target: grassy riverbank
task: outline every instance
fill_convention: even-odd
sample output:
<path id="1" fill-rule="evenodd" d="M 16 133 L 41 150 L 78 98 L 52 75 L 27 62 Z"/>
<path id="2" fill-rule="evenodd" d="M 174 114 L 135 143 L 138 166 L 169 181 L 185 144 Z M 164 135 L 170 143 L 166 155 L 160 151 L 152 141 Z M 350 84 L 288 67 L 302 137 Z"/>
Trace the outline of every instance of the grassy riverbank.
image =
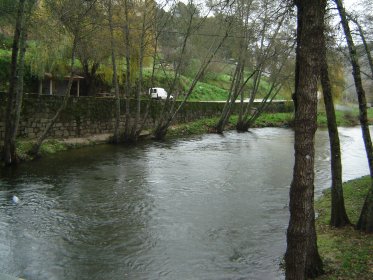
<path id="1" fill-rule="evenodd" d="M 318 236 L 318 241 L 319 251 L 324 261 L 326 275 L 318 278 L 324 280 L 332 280 L 336 279 L 345 280 L 357 279 L 362 280 L 367 279 L 373 279 L 373 235 L 364 233 L 357 231 L 351 226 L 340 229 L 329 227 L 331 195 L 329 189 L 320 199 L 315 202 L 315 209 L 319 216 L 316 223 Z M 369 176 L 349 181 L 344 184 L 344 194 L 347 213 L 352 223 L 356 224 L 366 195 L 370 184 L 370 178 Z"/>
<path id="2" fill-rule="evenodd" d="M 215 118 L 207 119 L 203 119 L 190 123 L 173 126 L 169 131 L 168 136 L 174 136 L 172 137 L 207 133 L 214 131 L 214 127 L 218 121 L 218 117 Z M 253 128 L 270 127 L 292 127 L 293 123 L 294 113 L 263 113 L 256 121 L 253 126 Z M 357 108 L 346 111 L 336 111 L 336 117 L 337 125 L 340 126 L 349 127 L 359 125 L 359 112 Z M 321 109 L 317 116 L 318 127 L 325 128 L 327 127 L 327 120 L 325 112 Z M 237 120 L 237 116 L 232 116 L 227 126 L 227 130 L 234 129 Z M 372 125 L 373 123 L 373 108 L 368 109 L 368 117 Z"/>

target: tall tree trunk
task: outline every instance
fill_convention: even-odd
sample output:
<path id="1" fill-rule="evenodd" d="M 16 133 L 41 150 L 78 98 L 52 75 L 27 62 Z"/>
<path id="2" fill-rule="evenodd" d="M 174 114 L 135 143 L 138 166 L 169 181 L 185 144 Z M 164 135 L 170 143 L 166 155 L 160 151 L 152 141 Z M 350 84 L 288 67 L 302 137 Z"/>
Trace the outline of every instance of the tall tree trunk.
<path id="1" fill-rule="evenodd" d="M 40 149 L 42 144 L 47 137 L 50 131 L 55 123 L 58 119 L 61 113 L 66 107 L 70 96 L 73 79 L 75 73 L 74 68 L 75 56 L 76 54 L 77 40 L 75 36 L 73 42 L 71 58 L 70 67 L 70 77 L 68 83 L 67 89 L 65 90 L 63 102 L 62 103 L 56 112 L 52 119 L 50 119 L 48 125 L 47 123 L 46 127 L 42 133 L 39 137 L 29 153 L 33 156 L 40 156 Z"/>
<path id="2" fill-rule="evenodd" d="M 323 95 L 327 119 L 329 138 L 330 143 L 331 161 L 332 184 L 331 189 L 331 216 L 330 225 L 334 227 L 342 227 L 350 224 L 345 208 L 342 184 L 342 172 L 341 153 L 339 136 L 335 112 L 330 80 L 329 75 L 326 52 L 325 34 L 322 34 L 320 40 L 323 46 L 320 50 L 320 72 Z"/>
<path id="3" fill-rule="evenodd" d="M 341 0 L 335 0 L 345 35 L 349 51 L 351 64 L 353 69 L 353 76 L 359 104 L 359 112 L 360 110 L 359 118 L 368 161 L 371 179 L 371 186 L 367 196 L 357 225 L 357 229 L 368 232 L 373 232 L 373 150 L 371 138 L 370 136 L 367 112 L 366 95 L 362 83 L 360 66 L 355 46 L 352 37 L 346 13 Z"/>
<path id="4" fill-rule="evenodd" d="M 129 5 L 128 1 L 130 0 L 125 0 L 124 2 L 125 14 L 125 24 L 124 28 L 125 42 L 125 49 L 126 47 L 125 54 L 126 63 L 125 92 L 125 128 L 124 137 L 126 142 L 130 141 L 130 121 L 131 123 L 130 114 L 130 102 L 131 80 L 131 75 L 130 54 L 131 56 L 130 47 L 130 38 L 129 15 Z"/>
<path id="5" fill-rule="evenodd" d="M 294 145 L 295 151 L 295 160 L 292 184 L 291 182 L 289 207 L 290 211 L 290 219 L 287 234 L 287 250 L 285 255 L 286 273 L 286 279 L 302 280 L 306 278 L 308 274 L 313 274 L 317 270 L 322 271 L 322 263 L 317 251 L 316 242 L 316 234 L 314 228 L 314 210 L 313 206 L 314 188 L 314 137 L 317 127 L 316 117 L 317 115 L 317 79 L 318 75 L 319 33 L 323 32 L 322 25 L 323 27 L 326 0 L 317 0 L 313 1 L 301 0 L 295 1 L 298 10 L 297 49 L 296 53 L 297 65 L 296 84 L 295 93 L 297 101 L 297 108 L 295 114 L 295 141 Z"/>
<path id="6" fill-rule="evenodd" d="M 17 131 L 19 118 L 18 106 L 17 105 L 21 101 L 17 101 L 17 97 L 22 99 L 22 95 L 18 95 L 18 84 L 21 78 L 24 78 L 19 76 L 18 60 L 20 44 L 22 29 L 24 28 L 23 24 L 25 16 L 25 0 L 20 0 L 19 2 L 16 21 L 15 30 L 13 39 L 12 52 L 10 75 L 10 79 L 5 119 L 5 133 L 4 137 L 3 158 L 5 165 L 9 165 L 16 164 L 18 161 L 15 142 L 16 138 Z"/>
<path id="7" fill-rule="evenodd" d="M 139 136 L 141 132 L 142 126 L 140 125 L 141 111 L 141 95 L 143 83 L 143 67 L 144 63 L 145 45 L 146 26 L 147 16 L 147 11 L 145 8 L 144 11 L 142 22 L 141 34 L 139 50 L 139 74 L 138 85 L 136 93 L 136 112 L 131 135 L 133 142 L 137 142 Z M 145 2 L 145 6 L 149 3 Z"/>
<path id="8" fill-rule="evenodd" d="M 120 142 L 120 135 L 119 131 L 120 125 L 120 102 L 119 89 L 117 73 L 117 68 L 115 54 L 115 43 L 114 38 L 113 21 L 112 4 L 112 0 L 109 0 L 108 5 L 109 26 L 110 32 L 111 54 L 112 65 L 113 71 L 113 83 L 115 91 L 116 104 L 115 109 L 115 122 L 113 140 L 114 143 L 117 144 Z"/>
<path id="9" fill-rule="evenodd" d="M 231 109 L 237 97 L 235 99 L 235 95 L 233 91 L 234 87 L 234 85 L 236 82 L 238 71 L 240 64 L 238 63 L 235 68 L 235 70 L 233 74 L 232 81 L 230 85 L 230 88 L 227 99 L 224 106 L 220 116 L 220 118 L 218 122 L 215 127 L 216 132 L 222 134 L 229 119 L 231 114 Z"/>
<path id="10" fill-rule="evenodd" d="M 15 99 L 16 112 L 14 121 L 15 125 L 14 132 L 14 143 L 15 141 L 19 126 L 21 111 L 23 98 L 24 86 L 24 78 L 25 60 L 26 48 L 28 32 L 25 21 L 24 24 L 23 30 L 21 34 L 20 41 L 20 52 L 18 66 L 18 74 L 19 78 L 17 87 L 16 92 L 16 101 Z"/>

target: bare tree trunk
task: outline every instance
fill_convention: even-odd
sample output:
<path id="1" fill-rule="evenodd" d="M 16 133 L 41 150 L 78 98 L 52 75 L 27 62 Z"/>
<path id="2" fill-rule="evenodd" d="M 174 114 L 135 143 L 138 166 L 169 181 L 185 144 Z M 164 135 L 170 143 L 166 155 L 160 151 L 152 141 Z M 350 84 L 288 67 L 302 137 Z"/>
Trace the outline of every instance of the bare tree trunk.
<path id="1" fill-rule="evenodd" d="M 140 125 L 141 111 L 141 97 L 143 78 L 143 67 L 144 61 L 145 45 L 146 25 L 147 15 L 147 11 L 148 10 L 144 9 L 143 13 L 143 19 L 141 32 L 139 57 L 139 74 L 138 85 L 136 93 L 136 111 L 134 123 L 132 129 L 131 137 L 134 143 L 135 142 L 136 142 L 141 132 L 142 126 Z M 145 2 L 145 7 L 147 4 L 147 2 Z"/>
<path id="2" fill-rule="evenodd" d="M 131 73 L 130 66 L 131 68 L 130 55 L 131 55 L 130 48 L 130 39 L 129 16 L 129 5 L 128 1 L 130 0 L 126 0 L 124 1 L 125 7 L 125 23 L 124 30 L 125 40 L 125 44 L 126 52 L 125 50 L 126 66 L 126 73 L 125 84 L 126 82 L 125 91 L 125 128 L 124 137 L 126 142 L 130 141 L 130 125 L 131 121 L 130 116 L 130 102 L 131 80 L 131 76 L 130 78 Z"/>
<path id="3" fill-rule="evenodd" d="M 174 111 L 173 108 L 175 103 L 173 103 L 169 112 L 168 117 L 168 118 L 158 125 L 154 133 L 154 138 L 158 140 L 162 140 L 166 136 L 168 128 L 176 116 L 177 114 L 185 104 L 197 84 L 197 83 L 204 74 L 207 68 L 214 57 L 225 41 L 228 36 L 228 30 L 225 35 L 221 40 L 219 44 L 211 54 L 206 58 L 198 72 L 194 78 L 194 79 L 184 99 L 176 109 Z"/>
<path id="4" fill-rule="evenodd" d="M 319 49 L 318 40 L 319 33 L 324 31 L 322 29 L 324 18 L 326 0 L 317 0 L 313 1 L 301 0 L 295 1 L 298 12 L 297 46 L 296 57 L 298 64 L 296 78 L 297 76 L 295 93 L 297 101 L 297 107 L 295 115 L 295 161 L 292 181 L 290 191 L 290 200 L 289 204 L 290 214 L 290 219 L 287 234 L 287 250 L 285 255 L 286 273 L 286 279 L 302 280 L 315 271 L 316 259 L 321 260 L 317 252 L 317 247 L 315 246 L 316 236 L 314 228 L 314 210 L 313 206 L 314 188 L 314 137 L 317 127 L 317 79 L 319 71 L 318 56 Z M 320 261 L 319 265 L 322 272 L 322 264 Z"/>
<path id="5" fill-rule="evenodd" d="M 42 95 L 43 93 L 43 80 L 40 76 L 38 83 L 38 95 Z"/>
<path id="6" fill-rule="evenodd" d="M 236 99 L 233 91 L 234 87 L 235 82 L 236 84 L 237 74 L 240 66 L 239 62 L 235 68 L 235 69 L 229 91 L 228 96 L 223 109 L 221 113 L 220 118 L 216 126 L 215 127 L 216 132 L 222 134 L 224 131 L 226 125 L 230 116 L 232 106 Z"/>
<path id="7" fill-rule="evenodd" d="M 331 161 L 332 183 L 331 191 L 332 195 L 331 210 L 330 225 L 334 227 L 342 227 L 350 224 L 350 220 L 348 218 L 345 207 L 343 195 L 342 180 L 342 171 L 341 150 L 336 117 L 334 107 L 331 84 L 330 83 L 328 65 L 326 55 L 325 33 L 320 40 L 324 46 L 320 50 L 320 73 L 324 99 L 325 108 L 328 124 L 329 139 L 330 145 Z"/>
<path id="8" fill-rule="evenodd" d="M 36 157 L 40 156 L 40 149 L 42 144 L 47 137 L 50 131 L 62 112 L 66 107 L 67 103 L 69 99 L 72 85 L 74 76 L 75 75 L 74 66 L 75 56 L 76 54 L 77 40 L 75 36 L 73 42 L 71 58 L 70 67 L 70 75 L 67 88 L 65 91 L 63 101 L 59 108 L 55 114 L 52 119 L 49 120 L 49 122 L 43 132 L 39 137 L 29 153 L 33 156 L 37 156 Z"/>
<path id="9" fill-rule="evenodd" d="M 5 165 L 9 165 L 16 164 L 18 160 L 15 143 L 17 132 L 19 117 L 20 112 L 18 111 L 20 100 L 16 100 L 23 97 L 18 92 L 18 86 L 19 80 L 24 78 L 19 76 L 18 58 L 19 54 L 20 42 L 24 26 L 23 22 L 25 17 L 25 0 L 20 0 L 19 2 L 16 21 L 15 30 L 13 39 L 12 52 L 10 75 L 10 79 L 8 96 L 6 112 L 5 119 L 5 133 L 4 138 L 3 157 Z"/>
<path id="10" fill-rule="evenodd" d="M 20 119 L 22 105 L 24 89 L 24 76 L 25 62 L 26 46 L 27 42 L 28 32 L 26 25 L 26 23 L 24 23 L 23 31 L 22 31 L 20 39 L 20 52 L 18 65 L 19 71 L 18 69 L 18 74 L 19 78 L 16 93 L 16 113 L 14 123 L 15 121 L 14 137 L 16 137 L 18 131 Z"/>
<path id="11" fill-rule="evenodd" d="M 253 87 L 251 91 L 249 102 L 246 105 L 243 101 L 243 96 L 241 100 L 241 105 L 242 109 L 239 116 L 236 126 L 237 131 L 242 132 L 246 132 L 249 128 L 251 124 L 250 120 L 252 115 L 254 101 L 258 92 L 263 72 L 265 68 L 265 64 L 270 58 L 270 52 L 274 44 L 274 41 L 278 35 L 285 19 L 284 14 L 281 19 L 278 23 L 273 35 L 271 37 L 269 45 L 265 48 L 266 40 L 266 32 L 268 28 L 269 16 L 266 9 L 266 14 L 262 30 L 261 31 L 262 34 L 258 61 L 259 61 L 257 72 L 254 81 Z"/>
<path id="12" fill-rule="evenodd" d="M 369 126 L 367 112 L 366 95 L 362 83 L 360 67 L 355 46 L 352 37 L 350 28 L 348 22 L 346 13 L 341 0 L 335 0 L 340 17 L 343 29 L 345 34 L 350 56 L 350 60 L 352 64 L 354 81 L 359 103 L 359 112 L 360 110 L 359 118 L 362 130 L 362 133 L 366 151 L 371 179 L 371 186 L 367 196 L 357 225 L 357 229 L 368 232 L 373 232 L 373 148 L 369 130 Z"/>
<path id="13" fill-rule="evenodd" d="M 361 26 L 357 20 L 355 19 L 353 19 L 353 22 L 357 25 L 360 37 L 361 37 L 364 47 L 366 55 L 367 55 L 368 61 L 370 67 L 371 73 L 369 77 L 372 79 L 373 79 L 373 59 L 371 54 L 371 50 L 368 43 L 367 43 L 364 32 Z"/>
<path id="14" fill-rule="evenodd" d="M 115 91 L 116 104 L 115 109 L 115 122 L 113 140 L 114 143 L 117 144 L 120 142 L 120 134 L 119 130 L 120 126 L 120 112 L 121 114 L 120 102 L 119 89 L 117 73 L 117 68 L 115 54 L 115 43 L 114 38 L 113 21 L 112 4 L 112 0 L 108 0 L 108 16 L 110 33 L 111 49 L 111 56 L 113 71 L 113 83 Z"/>

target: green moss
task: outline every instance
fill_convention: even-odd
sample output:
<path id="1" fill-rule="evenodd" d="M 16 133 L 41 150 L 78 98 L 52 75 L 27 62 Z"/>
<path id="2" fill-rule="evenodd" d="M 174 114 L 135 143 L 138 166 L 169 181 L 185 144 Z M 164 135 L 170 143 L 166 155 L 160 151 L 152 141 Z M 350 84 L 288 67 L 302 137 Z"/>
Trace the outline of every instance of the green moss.
<path id="1" fill-rule="evenodd" d="M 319 251 L 324 261 L 327 274 L 317 279 L 373 279 L 373 239 L 372 235 L 367 234 L 357 231 L 350 226 L 339 229 L 333 228 L 329 226 L 330 216 L 330 211 L 331 199 L 330 190 L 327 190 L 321 198 L 315 202 L 315 209 L 319 216 L 317 220 L 318 243 Z M 344 184 L 344 193 L 346 210 L 353 224 L 357 222 L 365 197 L 370 186 L 370 176 L 365 177 L 350 181 Z"/>
<path id="2" fill-rule="evenodd" d="M 67 150 L 70 147 L 61 141 L 53 139 L 49 139 L 51 140 L 46 140 L 42 145 L 40 149 L 40 154 L 43 156 L 50 154 L 53 154 L 58 152 Z M 16 146 L 17 153 L 19 157 L 22 161 L 33 159 L 29 156 L 29 152 L 32 148 L 35 143 L 35 141 L 24 139 L 21 139 L 16 141 Z"/>

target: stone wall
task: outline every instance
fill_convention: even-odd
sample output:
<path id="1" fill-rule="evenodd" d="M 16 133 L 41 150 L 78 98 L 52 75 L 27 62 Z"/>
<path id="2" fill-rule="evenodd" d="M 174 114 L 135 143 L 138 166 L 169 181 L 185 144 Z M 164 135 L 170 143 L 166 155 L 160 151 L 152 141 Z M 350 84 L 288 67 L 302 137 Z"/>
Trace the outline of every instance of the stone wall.
<path id="1" fill-rule="evenodd" d="M 81 137 L 97 134 L 112 133 L 114 129 L 115 119 L 115 99 L 111 98 L 79 97 L 70 97 L 66 109 L 62 112 L 60 117 L 55 124 L 50 133 L 50 138 L 58 138 Z M 61 104 L 63 97 L 59 96 L 39 95 L 29 94 L 24 97 L 19 130 L 19 136 L 29 138 L 36 138 L 42 132 Z M 184 108 L 180 111 L 174 123 L 181 123 L 196 120 L 201 118 L 218 116 L 225 104 L 221 102 L 190 102 L 185 104 Z M 149 116 L 145 128 L 152 128 L 161 112 L 161 105 L 163 101 L 155 101 L 151 103 Z M 0 139 L 2 142 L 4 135 L 5 95 L 0 93 Z M 280 103 L 278 104 L 273 104 L 271 110 L 278 111 L 285 111 L 293 109 L 291 104 Z M 124 100 L 121 100 L 122 124 L 124 123 L 124 115 L 125 105 Z M 141 105 L 145 109 L 148 101 L 144 100 Z M 131 104 L 131 108 L 135 108 L 135 104 Z"/>

